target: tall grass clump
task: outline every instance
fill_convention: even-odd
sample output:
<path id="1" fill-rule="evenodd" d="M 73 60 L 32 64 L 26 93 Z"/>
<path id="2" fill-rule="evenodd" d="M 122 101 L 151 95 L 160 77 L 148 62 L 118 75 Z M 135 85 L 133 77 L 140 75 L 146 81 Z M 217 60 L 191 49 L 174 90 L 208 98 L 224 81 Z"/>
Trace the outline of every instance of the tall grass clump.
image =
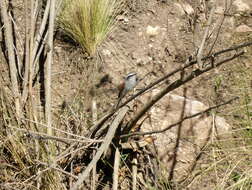
<path id="1" fill-rule="evenodd" d="M 63 0 L 62 9 L 59 15 L 58 21 L 59 25 L 67 35 L 80 45 L 84 51 L 86 51 L 91 57 L 95 54 L 99 45 L 105 40 L 109 32 L 114 28 L 116 22 L 116 17 L 122 10 L 122 1 L 118 0 Z"/>

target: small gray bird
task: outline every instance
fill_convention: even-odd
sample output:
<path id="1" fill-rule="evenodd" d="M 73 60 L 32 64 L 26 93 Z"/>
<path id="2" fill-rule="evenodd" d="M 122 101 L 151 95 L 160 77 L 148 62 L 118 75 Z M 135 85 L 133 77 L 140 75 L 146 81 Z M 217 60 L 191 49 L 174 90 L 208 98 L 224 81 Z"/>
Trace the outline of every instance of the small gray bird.
<path id="1" fill-rule="evenodd" d="M 127 75 L 124 79 L 124 82 L 118 87 L 119 91 L 118 98 L 118 102 L 116 107 L 118 107 L 122 99 L 129 91 L 133 90 L 136 85 L 137 85 L 138 79 L 137 74 L 134 72 L 132 72 L 128 74 Z"/>

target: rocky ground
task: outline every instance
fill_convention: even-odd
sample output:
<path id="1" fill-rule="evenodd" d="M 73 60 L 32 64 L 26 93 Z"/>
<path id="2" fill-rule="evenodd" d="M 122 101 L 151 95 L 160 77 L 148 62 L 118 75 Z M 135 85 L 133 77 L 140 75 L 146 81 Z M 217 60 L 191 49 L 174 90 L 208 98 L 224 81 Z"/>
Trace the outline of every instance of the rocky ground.
<path id="1" fill-rule="evenodd" d="M 205 5 L 197 1 L 181 1 L 176 2 L 162 1 L 141 1 L 132 3 L 128 1 L 130 11 L 126 14 L 118 17 L 119 28 L 113 31 L 106 42 L 99 48 L 102 56 L 102 75 L 108 74 L 111 79 L 112 86 L 110 86 L 112 93 L 112 97 L 116 97 L 116 91 L 111 89 L 116 87 L 126 74 L 132 71 L 137 72 L 141 77 L 150 72 L 154 72 L 143 80 L 147 83 L 158 77 L 159 77 L 179 66 L 185 62 L 187 58 L 195 52 L 196 48 L 202 40 L 205 29 L 209 9 L 214 1 L 206 1 Z M 215 51 L 230 47 L 234 44 L 247 40 L 251 31 L 251 1 L 235 1 L 231 7 L 222 25 L 221 30 L 215 45 Z M 60 91 L 67 99 L 73 95 L 69 92 L 75 92 L 77 88 L 77 81 L 82 80 L 77 74 L 73 67 L 77 66 L 78 71 L 85 68 L 81 64 L 81 58 L 75 50 L 71 49 L 68 45 L 56 44 L 55 65 L 54 70 L 56 86 L 61 87 Z M 205 96 L 210 94 L 212 78 L 216 77 L 221 69 L 216 69 L 211 75 L 207 74 L 200 79 L 188 85 L 189 87 L 188 96 L 195 98 L 206 103 L 209 103 Z M 225 1 L 217 1 L 217 7 L 215 11 L 213 22 L 215 24 L 220 24 L 224 9 Z M 199 23 L 196 29 L 193 23 L 194 17 L 199 8 L 197 22 Z M 65 88 L 69 93 L 63 92 Z M 210 88 L 204 88 L 207 84 Z M 248 67 L 250 63 L 245 63 Z M 64 75 L 69 73 L 74 75 Z M 214 31 L 216 33 L 217 26 Z M 72 91 L 68 90 L 72 87 Z"/>
<path id="2" fill-rule="evenodd" d="M 58 44 L 57 49 L 60 53 L 57 57 L 57 70 L 60 74 L 55 76 L 56 90 L 62 94 L 63 100 L 74 101 L 72 97 L 85 90 L 90 83 L 99 83 L 99 78 L 105 75 L 109 76 L 109 82 L 98 88 L 94 88 L 99 108 L 105 110 L 115 103 L 117 94 L 116 87 L 127 73 L 134 71 L 142 77 L 151 72 L 139 85 L 140 89 L 149 83 L 180 66 L 184 63 L 189 56 L 194 54 L 202 40 L 209 17 L 209 12 L 215 1 L 158 1 L 151 0 L 147 1 L 128 1 L 128 13 L 118 17 L 119 27 L 111 33 L 108 39 L 100 48 L 102 66 L 101 71 L 94 76 L 84 74 L 89 80 L 83 82 L 83 72 L 76 71 L 76 65 L 79 58 L 74 51 L 70 54 L 67 49 Z M 156 136 L 155 144 L 159 153 L 159 157 L 163 164 L 168 176 L 172 166 L 176 147 L 177 151 L 175 171 L 173 178 L 181 183 L 180 187 L 186 187 L 190 189 L 213 189 L 219 187 L 226 187 L 230 181 L 221 183 L 220 178 L 224 176 L 223 170 L 216 172 L 218 177 L 212 172 L 207 172 L 215 162 L 215 158 L 208 156 L 209 152 L 202 153 L 206 146 L 217 141 L 212 140 L 221 139 L 228 144 L 230 140 L 224 140 L 232 138 L 232 132 L 234 123 L 228 114 L 222 113 L 227 109 L 221 108 L 220 112 L 228 117 L 221 117 L 212 115 L 197 118 L 183 124 L 181 131 L 181 140 L 177 148 L 175 143 L 178 136 L 178 127 Z M 178 120 L 182 110 L 183 94 L 185 87 L 187 90 L 186 95 L 189 107 L 185 114 L 189 115 L 205 109 L 210 105 L 224 101 L 236 95 L 232 87 L 234 84 L 232 80 L 228 81 L 237 71 L 235 69 L 237 65 L 251 70 L 251 48 L 246 48 L 247 52 L 246 57 L 229 63 L 206 74 L 181 88 L 176 90 L 170 95 L 163 99 L 150 111 L 151 121 L 144 124 L 143 130 L 147 131 L 161 129 Z M 213 52 L 230 47 L 235 44 L 251 40 L 252 24 L 252 2 L 248 0 L 236 0 L 225 9 L 225 0 L 216 2 L 216 7 L 213 18 L 213 23 L 210 28 L 213 33 L 204 53 L 208 51 L 216 36 L 218 35 Z M 137 100 L 139 107 L 160 89 L 156 89 Z M 216 93 L 216 82 L 220 77 L 222 81 L 221 86 Z M 174 75 L 167 83 L 172 82 L 179 75 Z M 74 73 L 69 75 L 61 74 L 59 72 Z M 60 101 L 56 98 L 55 104 L 59 105 Z M 84 103 L 84 107 L 88 110 L 89 105 Z M 229 164 L 225 163 L 219 167 L 224 167 Z M 224 20 L 222 14 L 227 11 Z M 213 120 L 215 124 L 215 133 L 213 129 Z"/>
<path id="3" fill-rule="evenodd" d="M 136 90 L 140 89 L 149 83 L 184 64 L 188 57 L 194 55 L 203 38 L 209 16 L 209 12 L 214 4 L 215 0 L 180 0 L 176 1 L 160 0 L 151 0 L 143 1 L 127 0 L 126 13 L 117 17 L 118 27 L 112 31 L 107 40 L 100 46 L 99 51 L 100 56 L 97 62 L 86 60 L 78 47 L 64 41 L 58 35 L 55 41 L 55 49 L 53 71 L 53 106 L 55 123 L 60 122 L 59 115 L 71 124 L 68 130 L 83 131 L 82 127 L 90 124 L 91 104 L 93 100 L 97 100 L 98 115 L 100 116 L 116 103 L 117 96 L 117 86 L 126 74 L 133 71 L 145 79 L 139 85 Z M 227 173 L 234 170 L 242 173 L 249 170 L 246 166 L 238 164 L 240 152 L 230 151 L 237 146 L 233 131 L 237 129 L 237 122 L 234 118 L 233 106 L 238 106 L 239 103 L 219 109 L 216 114 L 205 115 L 186 122 L 182 125 L 182 129 L 178 127 L 160 135 L 155 135 L 158 155 L 164 167 L 164 176 L 168 176 L 172 166 L 175 172 L 173 176 L 174 181 L 178 182 L 178 189 L 204 189 L 225 188 L 235 183 Z M 205 109 L 210 106 L 240 95 L 241 90 L 238 82 L 244 74 L 246 79 L 244 85 L 248 94 L 252 92 L 251 76 L 246 73 L 252 70 L 252 47 L 247 47 L 245 56 L 203 75 L 169 94 L 150 110 L 150 119 L 143 127 L 144 131 L 161 129 L 175 122 L 179 119 L 184 102 L 187 101 L 184 115 L 189 115 Z M 252 0 L 234 0 L 232 6 L 228 0 L 217 0 L 210 31 L 213 33 L 203 52 L 205 56 L 214 42 L 214 52 L 245 42 L 252 40 Z M 155 95 L 165 84 L 158 88 L 147 93 L 134 102 L 140 108 L 147 100 Z M 242 152 L 247 162 L 251 161 L 249 157 L 250 151 Z M 166 83 L 169 84 L 179 77 L 180 73 L 170 78 Z M 62 112 L 65 108 L 65 104 L 72 108 L 67 114 Z M 172 165 L 176 151 L 176 166 Z M 180 137 L 181 140 L 178 146 L 175 141 Z M 233 52 L 225 55 L 227 57 L 234 54 Z M 187 72 L 196 68 L 192 66 Z M 105 82 L 100 81 L 105 76 Z M 39 102 L 37 107 L 42 107 Z M 73 120 L 78 123 L 72 124 Z M 246 144 L 243 148 L 247 150 Z M 236 162 L 239 167 L 235 166 Z"/>
<path id="4" fill-rule="evenodd" d="M 85 93 L 87 98 L 89 92 L 84 92 L 90 84 L 99 83 L 99 78 L 108 74 L 109 82 L 100 87 L 92 88 L 98 102 L 98 108 L 105 111 L 115 103 L 117 94 L 116 87 L 127 73 L 134 71 L 142 77 L 151 72 L 139 85 L 140 89 L 149 83 L 180 66 L 184 63 L 189 56 L 194 55 L 197 48 L 201 44 L 209 16 L 209 12 L 215 1 L 201 1 L 197 0 L 183 1 L 160 1 L 150 0 L 148 1 L 128 1 L 128 12 L 118 17 L 119 27 L 111 33 L 109 37 L 99 50 L 102 58 L 100 71 L 93 76 L 86 74 L 87 67 L 80 66 L 80 70 L 76 72 L 76 66 L 81 58 L 76 55 L 76 51 L 68 52 L 69 47 L 64 47 L 57 43 L 56 48 L 59 53 L 56 59 L 56 69 L 55 74 L 56 91 L 60 92 L 62 100 L 66 100 L 70 103 L 76 101 L 72 98 L 79 93 Z M 161 135 L 157 135 L 155 143 L 158 149 L 160 159 L 163 163 L 168 175 L 173 163 L 175 148 L 178 149 L 176 160 L 174 179 L 189 189 L 210 189 L 226 187 L 231 181 L 221 183 L 221 177 L 225 176 L 224 170 L 212 172 L 208 172 L 217 159 L 208 156 L 209 152 L 202 153 L 207 145 L 217 142 L 216 138 L 230 144 L 229 140 L 232 136 L 235 123 L 230 115 L 222 113 L 229 109 L 220 108 L 219 112 L 227 117 L 221 117 L 213 115 L 197 118 L 183 124 L 182 130 L 181 141 L 178 147 L 175 142 L 178 137 L 178 128 L 173 129 Z M 170 95 L 163 99 L 150 111 L 151 121 L 144 124 L 143 130 L 152 130 L 161 129 L 178 120 L 182 109 L 183 93 L 186 87 L 186 95 L 189 107 L 185 114 L 191 114 L 205 109 L 210 105 L 221 102 L 237 95 L 234 80 L 239 74 L 237 68 L 242 67 L 251 70 L 251 48 L 246 48 L 247 53 L 245 57 L 216 69 L 187 84 L 182 88 L 176 90 Z M 235 0 L 231 6 L 228 1 L 216 1 L 216 7 L 210 29 L 213 33 L 209 42 L 204 50 L 204 54 L 209 51 L 211 44 L 215 43 L 213 52 L 230 47 L 235 44 L 251 40 L 252 26 L 252 2 L 248 0 Z M 136 101 L 139 107 L 160 89 L 148 93 Z M 169 79 L 168 83 L 172 82 L 179 75 L 175 75 Z M 84 109 L 89 110 L 90 105 L 84 102 Z M 221 77 L 221 87 L 215 87 Z M 56 94 L 55 101 L 56 106 L 60 104 Z M 226 163 L 219 167 L 228 167 Z M 85 76 L 86 81 L 83 80 L 83 72 Z M 251 86 L 247 90 L 251 93 Z M 213 128 L 215 122 L 215 133 Z M 225 10 L 225 20 L 223 16 Z M 233 53 L 224 55 L 229 56 Z"/>

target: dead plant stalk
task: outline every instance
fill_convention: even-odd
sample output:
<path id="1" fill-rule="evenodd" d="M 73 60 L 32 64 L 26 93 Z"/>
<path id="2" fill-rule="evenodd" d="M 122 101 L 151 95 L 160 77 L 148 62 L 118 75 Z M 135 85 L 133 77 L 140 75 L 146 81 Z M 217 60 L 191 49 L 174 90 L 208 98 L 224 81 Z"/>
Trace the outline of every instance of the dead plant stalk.
<path id="1" fill-rule="evenodd" d="M 13 31 L 12 27 L 7 11 L 7 5 L 5 0 L 3 0 L 2 2 L 1 0 L 0 6 L 1 16 L 3 20 L 5 36 L 5 40 L 8 52 L 8 58 L 10 73 L 11 83 L 11 87 L 14 99 L 16 112 L 17 116 L 20 116 L 21 114 L 20 101 L 20 93 L 18 85 L 17 74 L 16 62 L 15 55 L 14 46 L 14 42 L 13 35 L 12 37 Z"/>
<path id="2" fill-rule="evenodd" d="M 52 135 L 53 134 L 51 126 L 52 124 L 51 102 L 51 69 L 53 61 L 53 40 L 54 30 L 55 12 L 55 5 L 56 1 L 55 0 L 51 0 L 50 5 L 49 27 L 48 30 L 48 46 L 47 51 L 48 51 L 47 55 L 47 59 L 45 67 L 45 114 L 47 126 L 48 126 L 47 131 L 48 135 Z"/>

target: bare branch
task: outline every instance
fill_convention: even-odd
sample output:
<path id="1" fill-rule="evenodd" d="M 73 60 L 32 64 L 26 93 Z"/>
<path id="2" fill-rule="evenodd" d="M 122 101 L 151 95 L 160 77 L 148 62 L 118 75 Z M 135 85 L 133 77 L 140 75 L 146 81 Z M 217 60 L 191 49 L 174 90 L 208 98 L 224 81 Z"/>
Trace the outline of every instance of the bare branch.
<path id="1" fill-rule="evenodd" d="M 43 165 L 47 167 L 49 168 L 47 169 L 53 169 L 58 171 L 62 173 L 63 174 L 67 175 L 75 179 L 78 179 L 78 177 L 74 175 L 73 174 L 66 171 L 58 167 L 57 164 L 47 165 L 49 164 L 39 161 L 37 161 L 38 163 Z"/>
<path id="2" fill-rule="evenodd" d="M 51 68 L 53 61 L 53 38 L 54 30 L 55 12 L 55 5 L 56 1 L 55 0 L 51 0 L 50 7 L 49 25 L 48 32 L 48 55 L 45 67 L 45 114 L 47 125 L 48 126 L 47 131 L 48 135 L 52 135 L 52 130 L 51 126 L 52 124 L 51 103 Z"/>
<path id="3" fill-rule="evenodd" d="M 89 130 L 88 134 L 84 136 L 88 136 L 92 138 L 104 123 L 118 110 L 113 110 L 111 111 L 97 121 L 96 124 L 92 126 Z"/>
<path id="4" fill-rule="evenodd" d="M 15 106 L 17 115 L 20 116 L 21 112 L 20 107 L 20 94 L 18 85 L 17 74 L 16 62 L 15 58 L 14 47 L 13 48 L 14 44 L 13 35 L 12 37 L 13 32 L 11 24 L 7 11 L 7 5 L 5 0 L 2 0 L 0 4 L 1 16 L 3 20 L 5 34 L 5 38 L 6 44 L 8 51 L 8 59 L 10 70 L 10 75 L 11 81 L 12 91 L 14 98 Z"/>
<path id="5" fill-rule="evenodd" d="M 91 188 L 92 190 L 96 190 L 96 177 L 97 173 L 96 172 L 97 166 L 96 163 L 92 169 L 92 175 Z M 95 155 L 96 151 L 97 150 L 93 150 L 93 155 Z"/>
<path id="6" fill-rule="evenodd" d="M 158 84 L 167 79 L 171 76 L 197 63 L 197 61 L 190 61 L 190 59 L 188 59 L 182 67 L 179 67 L 175 69 L 171 72 L 162 77 L 154 82 L 148 85 L 143 89 L 138 92 L 134 95 L 132 96 L 120 105 L 118 109 L 114 110 L 115 109 L 112 109 L 104 116 L 97 121 L 96 124 L 91 127 L 89 131 L 88 136 L 94 136 L 94 135 L 97 131 L 113 114 L 119 109 L 127 104 L 133 100 L 137 97 L 141 95 L 145 92 L 153 87 Z M 252 40 L 251 42 L 247 42 L 239 45 L 236 45 L 232 47 L 216 52 L 210 55 L 203 58 L 202 57 L 202 61 L 209 59 L 211 59 L 224 53 L 226 53 L 230 51 L 234 51 L 244 47 L 251 46 L 252 44 Z M 231 60 L 233 59 L 235 58 L 231 58 Z M 230 58 L 226 59 L 229 60 L 229 59 Z"/>
<path id="7" fill-rule="evenodd" d="M 197 63 L 200 69 L 203 69 L 202 56 L 204 46 L 209 33 L 209 29 L 212 22 L 212 20 L 215 10 L 215 5 L 214 5 L 211 10 L 209 18 L 207 24 L 203 38 L 198 51 L 197 56 Z"/>
<path id="8" fill-rule="evenodd" d="M 131 133 L 119 136 L 121 137 L 119 138 L 124 138 L 134 136 L 153 135 L 152 134 L 162 133 L 180 124 L 184 121 L 198 116 L 208 112 L 214 109 L 216 109 L 224 105 L 230 104 L 230 103 L 239 98 L 240 97 L 236 97 L 234 98 L 233 98 L 225 102 L 208 108 L 203 111 L 197 113 L 189 116 L 184 117 L 184 118 L 177 122 L 173 124 L 172 124 L 165 128 L 160 130 L 151 131 L 147 132 L 139 132 Z"/>
<path id="9" fill-rule="evenodd" d="M 34 63 L 36 58 L 38 55 L 36 57 L 36 54 L 38 51 L 39 44 L 41 44 L 43 47 L 44 45 L 45 44 L 40 42 L 43 41 L 42 36 L 43 38 L 43 34 L 45 30 L 47 22 L 49 16 L 50 4 L 51 0 L 48 0 L 46 6 L 43 17 L 42 22 L 40 26 L 40 28 L 36 37 L 35 38 L 35 43 L 32 53 L 32 58 L 31 62 Z"/>
<path id="10" fill-rule="evenodd" d="M 28 90 L 29 72 L 29 66 L 30 62 L 29 57 L 30 59 L 29 52 L 30 47 L 29 40 L 29 26 L 28 28 L 29 24 L 28 9 L 28 4 L 27 0 L 24 1 L 25 11 L 25 61 L 24 72 L 23 87 L 21 102 L 21 107 L 23 107 L 27 98 L 28 94 Z"/>
<path id="11" fill-rule="evenodd" d="M 132 190 L 137 190 L 137 166 L 138 162 L 137 164 L 137 158 L 135 154 L 134 157 L 132 161 Z"/>
<path id="12" fill-rule="evenodd" d="M 118 147 L 116 149 L 114 162 L 114 166 L 113 179 L 113 190 L 118 190 L 118 179 L 119 173 L 120 157 L 120 153 Z"/>
<path id="13" fill-rule="evenodd" d="M 220 19 L 219 24 L 220 22 L 218 29 L 217 28 L 217 33 L 213 42 L 210 48 L 209 49 L 208 53 L 207 55 L 211 54 L 214 47 L 216 43 L 219 38 L 219 35 L 225 19 L 226 17 L 226 16 L 230 10 L 232 6 L 231 7 L 231 3 L 228 8 L 228 4 L 227 1 L 225 1 L 225 9 L 223 15 Z M 218 23 L 218 21 L 216 24 L 217 27 Z M 213 30 L 214 32 L 214 29 Z"/>
<path id="14" fill-rule="evenodd" d="M 82 139 L 71 138 L 67 138 L 56 136 L 50 136 L 45 133 L 39 132 L 34 131 L 25 129 L 12 126 L 10 127 L 19 131 L 21 131 L 27 134 L 27 136 L 29 136 L 35 139 L 44 140 L 53 140 L 61 142 L 66 144 L 70 144 L 66 141 L 72 142 L 85 143 L 96 143 L 103 142 L 103 140 L 87 139 L 88 140 Z"/>
<path id="15" fill-rule="evenodd" d="M 168 93 L 177 88 L 192 80 L 197 77 L 206 72 L 213 69 L 213 68 L 218 67 L 224 63 L 232 60 L 244 54 L 244 51 L 234 55 L 231 57 L 223 60 L 217 63 L 213 66 L 214 65 L 211 65 L 202 70 L 198 69 L 195 70 L 188 75 L 175 81 L 163 89 L 148 102 L 147 102 L 141 110 L 139 110 L 139 112 L 135 114 L 134 118 L 129 122 L 125 129 L 125 131 L 126 133 L 130 131 L 130 130 L 145 113 L 158 101 L 164 96 Z"/>
<path id="16" fill-rule="evenodd" d="M 121 109 L 116 117 L 112 123 L 104 139 L 104 141 L 103 143 L 98 150 L 96 154 L 85 170 L 80 174 L 77 181 L 70 190 L 77 190 L 78 188 L 89 175 L 91 170 L 98 161 L 104 152 L 106 152 L 115 134 L 117 128 L 127 112 L 129 108 L 127 107 L 125 107 Z"/>
<path id="17" fill-rule="evenodd" d="M 150 84 L 146 87 L 134 95 L 132 96 L 119 106 L 119 108 L 123 107 L 124 106 L 130 102 L 134 99 L 142 94 L 156 85 L 167 79 L 171 76 L 197 63 L 197 61 L 189 61 L 187 60 L 185 64 L 184 63 L 182 67 L 179 67 L 175 69 L 171 72 L 162 77 L 154 82 Z M 207 56 L 203 58 L 202 57 L 202 61 L 204 61 L 208 59 L 212 59 L 212 58 L 231 51 L 235 51 L 244 47 L 251 46 L 252 44 L 252 40 L 251 42 L 247 42 L 239 45 L 236 45 L 232 47 L 222 50 Z M 107 115 L 105 116 L 109 117 L 112 115 Z M 103 123 L 105 119 L 106 119 L 104 115 L 104 118 Z"/>

